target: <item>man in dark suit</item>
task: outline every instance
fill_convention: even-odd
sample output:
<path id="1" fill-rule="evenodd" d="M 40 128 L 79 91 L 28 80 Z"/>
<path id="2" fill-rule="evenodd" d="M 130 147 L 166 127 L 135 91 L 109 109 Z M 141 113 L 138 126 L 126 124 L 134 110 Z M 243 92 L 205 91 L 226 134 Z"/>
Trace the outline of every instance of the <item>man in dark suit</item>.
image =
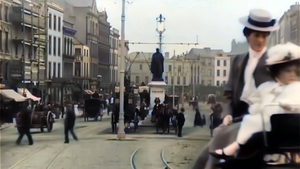
<path id="1" fill-rule="evenodd" d="M 225 147 L 236 139 L 237 132 L 240 126 L 240 123 L 234 123 L 229 125 L 232 121 L 231 119 L 236 122 L 241 121 L 243 116 L 248 113 L 248 107 L 247 99 L 251 93 L 255 91 L 258 86 L 267 81 L 273 80 L 269 73 L 265 68 L 266 54 L 266 40 L 272 30 L 274 31 L 280 28 L 275 24 L 276 20 L 272 19 L 270 13 L 264 10 L 257 9 L 251 10 L 249 15 L 240 19 L 240 22 L 245 26 L 243 33 L 246 38 L 250 48 L 248 53 L 236 56 L 233 60 L 228 81 L 225 87 L 224 94 L 226 100 L 223 105 L 223 113 L 222 111 L 223 124 L 222 124 L 214 130 L 214 136 L 208 145 L 197 159 L 193 169 L 215 169 L 215 165 L 219 161 L 208 154 L 209 152 L 213 152 L 218 149 Z"/>
<path id="2" fill-rule="evenodd" d="M 152 55 L 151 68 L 151 72 L 153 75 L 152 81 L 163 81 L 162 76 L 162 75 L 164 71 L 164 57 L 160 52 L 158 48 L 157 48 L 155 53 Z"/>
<path id="3" fill-rule="evenodd" d="M 176 116 L 178 123 L 178 137 L 182 137 L 182 129 L 184 125 L 185 121 L 185 119 L 184 112 L 185 112 L 184 108 L 181 108 L 180 111 Z"/>
<path id="4" fill-rule="evenodd" d="M 29 103 L 27 102 L 25 102 L 22 108 L 20 113 L 18 113 L 17 118 L 17 128 L 19 132 L 19 136 L 16 142 L 17 146 L 18 145 L 20 144 L 23 137 L 26 133 L 29 143 L 29 145 L 33 145 L 33 140 L 30 132 L 31 116 L 31 110 L 29 109 L 28 108 Z"/>
<path id="5" fill-rule="evenodd" d="M 77 141 L 78 139 L 74 132 L 74 128 L 76 117 L 74 110 L 73 112 L 72 104 L 67 104 L 66 108 L 67 110 L 66 109 L 66 114 L 64 126 L 65 140 L 66 145 L 68 142 L 69 144 L 69 132 L 71 133 L 74 139 L 75 140 Z"/>

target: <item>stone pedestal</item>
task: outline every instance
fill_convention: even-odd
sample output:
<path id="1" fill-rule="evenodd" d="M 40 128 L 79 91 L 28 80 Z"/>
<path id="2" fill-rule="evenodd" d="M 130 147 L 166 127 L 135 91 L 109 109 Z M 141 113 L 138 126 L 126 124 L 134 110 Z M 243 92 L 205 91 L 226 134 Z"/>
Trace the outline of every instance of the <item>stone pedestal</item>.
<path id="1" fill-rule="evenodd" d="M 160 102 L 163 103 L 165 98 L 165 88 L 167 84 L 163 81 L 151 81 L 148 85 L 150 88 L 150 107 L 153 107 L 154 105 L 154 101 L 156 97 L 160 97 L 158 98 L 162 101 Z"/>

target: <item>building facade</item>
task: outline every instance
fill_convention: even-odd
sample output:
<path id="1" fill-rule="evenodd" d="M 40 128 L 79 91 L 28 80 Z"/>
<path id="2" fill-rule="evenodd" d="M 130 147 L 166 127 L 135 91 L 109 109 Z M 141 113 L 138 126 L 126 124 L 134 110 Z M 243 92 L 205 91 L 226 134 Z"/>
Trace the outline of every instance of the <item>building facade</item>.
<path id="1" fill-rule="evenodd" d="M 13 33 L 12 27 L 12 23 L 10 14 L 10 10 L 11 12 L 14 5 L 19 6 L 21 4 L 14 4 L 12 0 L 5 0 L 0 2 L 0 26 L 1 24 L 0 31 L 0 78 L 1 76 L 4 82 L 10 78 L 7 72 L 7 68 L 12 59 L 13 60 L 17 58 L 16 57 L 12 55 L 12 31 Z"/>
<path id="2" fill-rule="evenodd" d="M 90 51 L 88 46 L 81 44 L 75 39 L 74 38 L 75 58 L 75 77 L 78 78 L 83 79 L 83 83 L 82 86 L 84 90 L 90 89 L 90 85 L 89 81 L 90 75 L 90 56 L 89 51 Z M 92 91 L 95 91 L 97 89 L 92 89 Z"/>
<path id="3" fill-rule="evenodd" d="M 299 2 L 297 2 L 293 5 L 291 5 L 289 10 L 285 12 L 284 13 L 280 19 L 278 24 L 280 25 L 280 29 L 271 33 L 268 39 L 267 44 L 268 47 L 271 47 L 277 44 L 288 43 L 286 42 L 291 42 L 297 45 L 300 45 L 300 6 Z"/>
<path id="4" fill-rule="evenodd" d="M 47 76 L 50 81 L 53 78 L 61 78 L 62 76 L 63 57 L 62 59 L 63 52 L 63 38 L 64 40 L 63 31 L 63 8 L 62 8 L 57 4 L 53 2 L 48 2 L 48 28 L 47 26 L 48 32 L 47 30 L 48 36 L 48 47 L 47 68 Z"/>
<path id="5" fill-rule="evenodd" d="M 249 50 L 249 45 L 247 41 L 243 42 L 236 42 L 236 41 L 234 38 L 231 43 L 231 51 L 225 54 L 229 57 L 230 57 L 230 62 L 232 63 L 233 60 L 235 56 L 242 54 L 244 54 L 248 52 Z"/>
<path id="6" fill-rule="evenodd" d="M 186 56 L 185 54 L 180 56 L 176 56 L 170 57 L 170 55 L 167 51 L 165 54 L 164 72 L 165 76 L 165 81 L 167 85 L 167 93 L 172 94 L 172 87 L 174 86 L 175 90 L 175 94 L 180 94 L 184 88 L 190 86 L 196 78 L 196 69 L 199 65 L 199 70 L 201 69 L 202 61 L 194 62 L 196 61 L 191 61 L 185 58 Z M 128 55 L 129 64 L 128 68 L 130 75 L 131 83 L 138 86 L 142 83 L 148 84 L 152 79 L 152 75 L 150 69 L 151 64 L 151 60 L 153 53 L 143 53 L 133 52 Z M 194 73 L 195 75 L 194 80 L 192 74 Z M 189 90 L 184 92 L 190 92 Z"/>
<path id="7" fill-rule="evenodd" d="M 12 8 L 10 12 L 10 18 L 12 22 L 12 39 L 9 44 L 12 46 L 11 53 L 12 51 L 12 58 L 15 63 L 8 68 L 10 76 L 11 75 L 19 74 L 16 72 L 24 72 L 24 78 L 23 83 L 27 83 L 22 87 L 26 86 L 31 90 L 33 89 L 46 88 L 45 83 L 45 61 L 47 58 L 47 42 L 46 44 L 47 31 L 46 27 L 47 5 L 44 1 L 40 2 L 39 0 L 33 0 L 29 2 L 24 0 L 20 1 L 14 1 Z"/>
<path id="8" fill-rule="evenodd" d="M 110 25 L 107 21 L 107 15 L 105 11 L 98 12 L 97 7 L 96 0 L 86 0 L 83 4 L 83 0 L 64 0 L 73 6 L 73 10 L 77 12 L 73 17 L 75 21 L 74 28 L 77 32 L 75 36 L 76 40 L 81 44 L 85 45 L 89 47 L 90 65 L 89 67 L 90 71 L 90 77 L 92 81 L 96 81 L 98 75 L 101 75 L 102 77 L 101 87 L 105 93 L 108 92 L 110 84 L 110 65 L 109 61 L 110 57 L 110 44 L 109 40 L 110 34 Z"/>
<path id="9" fill-rule="evenodd" d="M 217 87 L 224 86 L 227 82 L 229 77 L 230 69 L 230 63 L 231 65 L 230 57 L 226 56 L 228 55 L 223 55 L 221 56 L 215 56 L 215 66 L 214 75 L 215 77 L 214 86 L 219 86 Z"/>
<path id="10" fill-rule="evenodd" d="M 200 49 L 194 48 L 192 48 L 188 54 L 187 57 L 188 60 L 194 64 L 191 68 L 192 72 L 195 72 L 191 75 L 195 77 L 191 79 L 195 79 L 194 83 L 196 84 L 200 84 L 206 86 L 213 86 L 215 81 L 215 57 L 218 56 L 222 56 L 225 54 L 223 50 L 207 48 Z M 201 61 L 202 65 L 195 65 L 197 61 Z"/>
<path id="11" fill-rule="evenodd" d="M 66 13 L 64 13 L 63 26 L 63 73 L 63 78 L 67 79 L 71 79 L 75 76 L 78 76 L 78 72 L 75 71 L 76 63 L 73 61 L 76 59 L 74 54 L 77 54 L 74 52 L 76 52 L 74 48 L 74 40 L 75 42 L 74 36 L 75 36 L 77 32 L 74 28 L 74 22 L 75 22 L 73 17 L 74 15 L 73 7 L 69 4 L 66 1 L 64 4 L 64 11 L 69 11 Z"/>
<path id="12" fill-rule="evenodd" d="M 119 31 L 117 29 L 113 28 L 110 33 L 110 46 L 111 44 L 110 53 L 110 76 L 111 82 L 112 84 L 116 84 L 118 80 L 118 67 L 119 51 L 118 52 L 119 46 L 119 36 L 120 38 Z"/>

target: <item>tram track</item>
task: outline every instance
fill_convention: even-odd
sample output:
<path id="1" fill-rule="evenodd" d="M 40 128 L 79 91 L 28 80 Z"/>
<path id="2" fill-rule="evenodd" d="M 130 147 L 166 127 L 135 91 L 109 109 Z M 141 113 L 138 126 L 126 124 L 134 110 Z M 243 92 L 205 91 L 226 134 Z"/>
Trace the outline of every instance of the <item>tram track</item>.
<path id="1" fill-rule="evenodd" d="M 8 168 L 8 169 L 12 169 L 23 163 L 25 161 L 32 156 L 46 148 L 47 147 L 43 147 L 41 148 L 36 151 L 32 153 L 31 153 L 23 158 L 13 165 Z"/>
<path id="2" fill-rule="evenodd" d="M 160 160 L 156 159 L 155 161 L 137 161 L 137 156 L 141 157 L 143 154 L 144 153 L 141 153 L 141 150 L 145 150 L 141 148 L 137 148 L 132 154 L 130 159 L 131 169 L 141 169 L 145 168 L 145 165 L 150 165 L 152 167 L 153 167 L 152 165 L 156 165 L 155 167 L 159 169 L 159 168 L 164 169 L 172 169 L 172 168 L 167 162 L 164 157 L 164 150 L 160 150 L 160 154 L 156 153 L 156 155 L 160 157 Z M 138 160 L 147 160 L 147 157 L 143 157 Z M 153 163 L 149 164 L 149 162 L 155 162 Z M 138 152 L 139 153 L 141 154 L 141 155 L 139 156 Z M 155 155 L 153 154 L 152 154 L 150 155 Z"/>

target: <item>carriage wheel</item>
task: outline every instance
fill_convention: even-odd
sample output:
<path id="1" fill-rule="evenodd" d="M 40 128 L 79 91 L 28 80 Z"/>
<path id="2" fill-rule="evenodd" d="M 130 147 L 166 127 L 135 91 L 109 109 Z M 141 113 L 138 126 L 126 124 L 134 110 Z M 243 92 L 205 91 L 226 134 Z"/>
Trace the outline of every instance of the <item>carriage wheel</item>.
<path id="1" fill-rule="evenodd" d="M 47 117 L 47 124 L 46 125 L 48 132 L 51 132 L 53 128 L 53 117 L 51 113 L 52 112 L 48 112 Z"/>

